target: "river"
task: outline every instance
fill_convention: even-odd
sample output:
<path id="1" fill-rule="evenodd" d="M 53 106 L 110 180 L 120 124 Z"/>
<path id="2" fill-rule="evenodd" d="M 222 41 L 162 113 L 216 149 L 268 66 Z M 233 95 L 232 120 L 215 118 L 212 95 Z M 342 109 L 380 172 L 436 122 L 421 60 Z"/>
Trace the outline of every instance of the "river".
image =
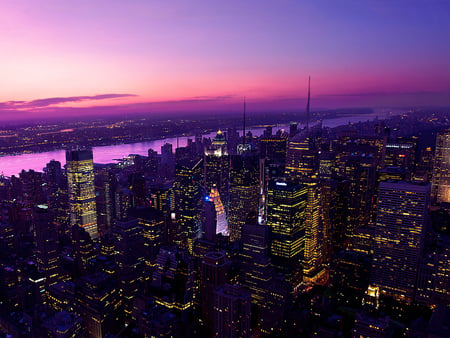
<path id="1" fill-rule="evenodd" d="M 178 144 L 181 147 L 186 146 L 189 138 L 193 139 L 193 136 L 187 137 L 176 137 L 135 143 L 106 146 L 93 147 L 93 154 L 94 162 L 102 164 L 110 163 L 114 163 L 116 159 L 122 158 L 130 154 L 137 154 L 146 156 L 150 148 L 160 153 L 161 147 L 166 143 L 172 143 L 174 150 Z M 17 155 L 13 155 L 0 157 L 0 175 L 8 176 L 17 175 L 23 170 L 27 170 L 32 169 L 36 171 L 42 171 L 48 162 L 53 159 L 59 161 L 63 166 L 66 162 L 65 157 L 65 150 L 52 151 L 37 153 L 30 153 Z M 353 123 L 370 120 L 381 114 L 374 113 L 357 116 L 343 117 L 324 120 L 323 127 L 334 127 L 345 124 L 349 122 Z M 255 137 L 262 135 L 264 128 L 249 128 Z M 281 125 L 277 127 L 273 127 L 273 133 L 280 129 L 288 127 L 286 125 Z M 205 134 L 204 137 L 214 137 L 216 132 Z"/>

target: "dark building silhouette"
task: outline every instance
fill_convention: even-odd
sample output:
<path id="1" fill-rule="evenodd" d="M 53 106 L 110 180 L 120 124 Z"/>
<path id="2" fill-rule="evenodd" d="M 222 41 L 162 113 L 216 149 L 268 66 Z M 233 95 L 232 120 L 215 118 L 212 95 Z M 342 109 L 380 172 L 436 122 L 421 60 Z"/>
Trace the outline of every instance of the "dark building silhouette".
<path id="1" fill-rule="evenodd" d="M 230 264 L 229 261 L 224 252 L 208 252 L 202 259 L 200 271 L 201 271 L 200 288 L 201 299 L 202 317 L 208 329 L 212 332 L 214 325 L 214 293 L 217 288 L 227 282 L 227 275 Z"/>
<path id="2" fill-rule="evenodd" d="M 214 317 L 215 315 L 214 329 L 216 337 L 250 337 L 251 331 L 250 323 L 251 307 L 251 297 L 249 292 L 241 285 L 234 285 L 226 284 L 216 289 L 214 297 Z"/>

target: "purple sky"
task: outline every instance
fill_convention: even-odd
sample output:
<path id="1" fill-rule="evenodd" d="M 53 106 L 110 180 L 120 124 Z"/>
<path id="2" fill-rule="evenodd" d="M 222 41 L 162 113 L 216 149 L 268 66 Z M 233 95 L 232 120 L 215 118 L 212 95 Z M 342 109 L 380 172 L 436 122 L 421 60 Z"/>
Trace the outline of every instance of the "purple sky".
<path id="1" fill-rule="evenodd" d="M 247 96 L 250 110 L 304 110 L 307 76 L 312 75 L 312 108 L 407 106 L 450 106 L 450 2 L 446 0 L 390 0 L 240 1 L 85 0 L 69 1 L 1 0 L 0 5 L 0 120 L 23 119 L 64 114 L 95 114 L 112 113 L 231 110 L 241 108 L 242 97 Z"/>

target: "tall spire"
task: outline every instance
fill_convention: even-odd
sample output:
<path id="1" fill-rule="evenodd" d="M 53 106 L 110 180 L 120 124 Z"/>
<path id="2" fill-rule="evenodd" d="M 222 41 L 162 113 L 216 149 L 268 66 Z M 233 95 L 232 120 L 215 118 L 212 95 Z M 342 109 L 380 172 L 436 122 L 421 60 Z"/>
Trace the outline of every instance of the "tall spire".
<path id="1" fill-rule="evenodd" d="M 309 129 L 310 111 L 310 82 L 311 78 L 309 75 L 308 88 L 308 96 L 306 110 L 306 128 Z"/>
<path id="2" fill-rule="evenodd" d="M 245 126 L 246 120 L 246 99 L 244 96 L 244 103 L 243 120 L 243 143 L 244 147 L 246 143 L 246 124 Z"/>

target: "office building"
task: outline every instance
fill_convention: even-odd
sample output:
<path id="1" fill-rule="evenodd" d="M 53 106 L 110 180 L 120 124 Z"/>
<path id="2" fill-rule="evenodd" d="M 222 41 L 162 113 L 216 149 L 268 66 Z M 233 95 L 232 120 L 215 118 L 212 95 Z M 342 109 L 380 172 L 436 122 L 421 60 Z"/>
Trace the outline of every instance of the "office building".
<path id="1" fill-rule="evenodd" d="M 312 283 L 312 284 L 324 282 L 326 278 L 326 271 L 323 264 L 324 242 L 326 239 L 324 235 L 321 219 L 321 192 L 320 185 L 315 182 L 306 183 L 308 187 L 308 192 L 306 214 L 305 239 L 305 243 L 303 259 L 303 280 L 307 283 Z"/>
<path id="2" fill-rule="evenodd" d="M 173 309 L 183 311 L 190 309 L 194 303 L 194 290 L 195 288 L 193 262 L 191 256 L 185 251 L 175 247 L 161 247 L 156 259 L 151 282 L 151 289 L 153 292 L 156 303 L 169 309 Z"/>
<path id="3" fill-rule="evenodd" d="M 232 285 L 226 284 L 215 290 L 214 306 L 215 324 L 214 322 L 215 336 L 221 338 L 250 337 L 251 301 L 251 294 L 241 285 Z"/>
<path id="4" fill-rule="evenodd" d="M 303 256 L 305 245 L 306 217 L 307 208 L 308 186 L 287 182 L 273 180 L 269 182 L 267 208 L 267 225 L 271 228 L 272 232 L 271 252 L 274 265 L 285 274 L 287 278 L 291 283 L 296 284 L 300 282 L 299 277 L 301 274 L 301 266 L 300 262 Z"/>
<path id="5" fill-rule="evenodd" d="M 203 159 L 194 159 L 187 160 L 183 159 L 177 160 L 176 169 L 176 176 L 173 188 L 175 197 L 175 207 L 174 218 L 180 228 L 180 233 L 183 237 L 182 241 L 186 243 L 191 254 L 194 240 L 201 237 L 201 215 L 203 195 L 202 183 L 203 181 Z"/>
<path id="6" fill-rule="evenodd" d="M 435 156 L 432 181 L 432 204 L 450 203 L 450 129 L 445 130 L 441 131 L 437 134 Z"/>
<path id="7" fill-rule="evenodd" d="M 87 331 L 89 337 L 103 337 L 109 333 L 116 332 L 120 324 L 116 319 L 119 315 L 118 311 L 121 306 L 121 299 L 119 293 L 119 289 L 113 280 L 107 274 L 100 272 L 83 276 L 78 281 L 78 291 L 76 296 L 77 306 L 77 312 L 81 315 L 84 320 Z"/>
<path id="8" fill-rule="evenodd" d="M 42 205 L 34 208 L 35 241 L 36 247 L 35 246 L 36 261 L 38 269 L 43 273 L 45 280 L 45 285 L 48 286 L 56 283 L 60 280 L 61 274 L 60 262 L 58 252 L 58 238 L 57 233 L 54 228 L 51 215 L 46 205 Z"/>
<path id="9" fill-rule="evenodd" d="M 88 149 L 84 150 L 66 150 L 66 164 L 68 183 L 69 196 L 70 214 L 70 226 L 76 225 L 83 228 L 88 232 L 92 239 L 96 239 L 98 235 L 97 225 L 96 202 L 94 179 L 93 157 L 92 150 Z"/>
<path id="10" fill-rule="evenodd" d="M 214 188 L 219 194 L 220 199 L 225 208 L 225 212 L 228 212 L 229 187 L 229 175 L 230 165 L 226 139 L 224 134 L 219 130 L 217 134 L 214 138 L 210 146 L 205 149 L 204 154 L 204 185 L 206 193 L 209 195 Z"/>
<path id="11" fill-rule="evenodd" d="M 320 136 L 321 128 L 313 127 L 313 128 L 299 132 L 293 138 L 289 139 L 286 157 L 286 163 L 285 174 L 288 179 L 296 181 L 296 180 L 316 178 L 318 175 L 319 170 L 318 147 Z"/>
<path id="12" fill-rule="evenodd" d="M 241 239 L 243 247 L 241 255 L 241 262 L 242 266 L 241 281 L 252 293 L 252 302 L 260 306 L 264 305 L 267 293 L 273 277 L 273 268 L 271 267 L 269 253 L 270 242 L 269 237 L 269 229 L 266 225 L 250 224 L 243 225 L 242 239 Z"/>
<path id="13" fill-rule="evenodd" d="M 216 234 L 221 234 L 225 236 L 229 236 L 229 230 L 226 212 L 220 196 L 219 192 L 216 187 L 210 189 L 210 194 L 205 197 L 206 199 L 214 203 L 216 213 L 215 214 L 215 218 L 216 222 L 215 231 Z"/>
<path id="14" fill-rule="evenodd" d="M 200 268 L 201 272 L 200 289 L 201 299 L 202 317 L 207 327 L 212 330 L 214 322 L 214 290 L 227 282 L 227 275 L 230 264 L 224 252 L 209 252 L 203 256 Z"/>
<path id="15" fill-rule="evenodd" d="M 422 254 L 425 233 L 427 225 L 430 188 L 428 184 L 387 181 L 379 183 L 378 208 L 375 233 L 375 239 L 371 277 L 371 286 L 379 287 L 382 295 L 386 295 L 400 301 L 411 303 L 414 297 L 419 260 Z"/>
<path id="16" fill-rule="evenodd" d="M 41 334 L 44 336 L 49 337 L 68 338 L 81 337 L 86 335 L 85 324 L 81 317 L 80 317 L 74 313 L 64 311 L 56 313 L 50 317 L 45 319 L 41 326 Z"/>
<path id="17" fill-rule="evenodd" d="M 233 155 L 231 159 L 230 192 L 229 225 L 230 237 L 232 242 L 241 238 L 242 227 L 246 222 L 249 214 L 253 214 L 257 215 L 259 206 L 260 187 L 259 184 L 259 160 L 257 155 L 251 152 L 247 152 L 239 155 Z"/>

